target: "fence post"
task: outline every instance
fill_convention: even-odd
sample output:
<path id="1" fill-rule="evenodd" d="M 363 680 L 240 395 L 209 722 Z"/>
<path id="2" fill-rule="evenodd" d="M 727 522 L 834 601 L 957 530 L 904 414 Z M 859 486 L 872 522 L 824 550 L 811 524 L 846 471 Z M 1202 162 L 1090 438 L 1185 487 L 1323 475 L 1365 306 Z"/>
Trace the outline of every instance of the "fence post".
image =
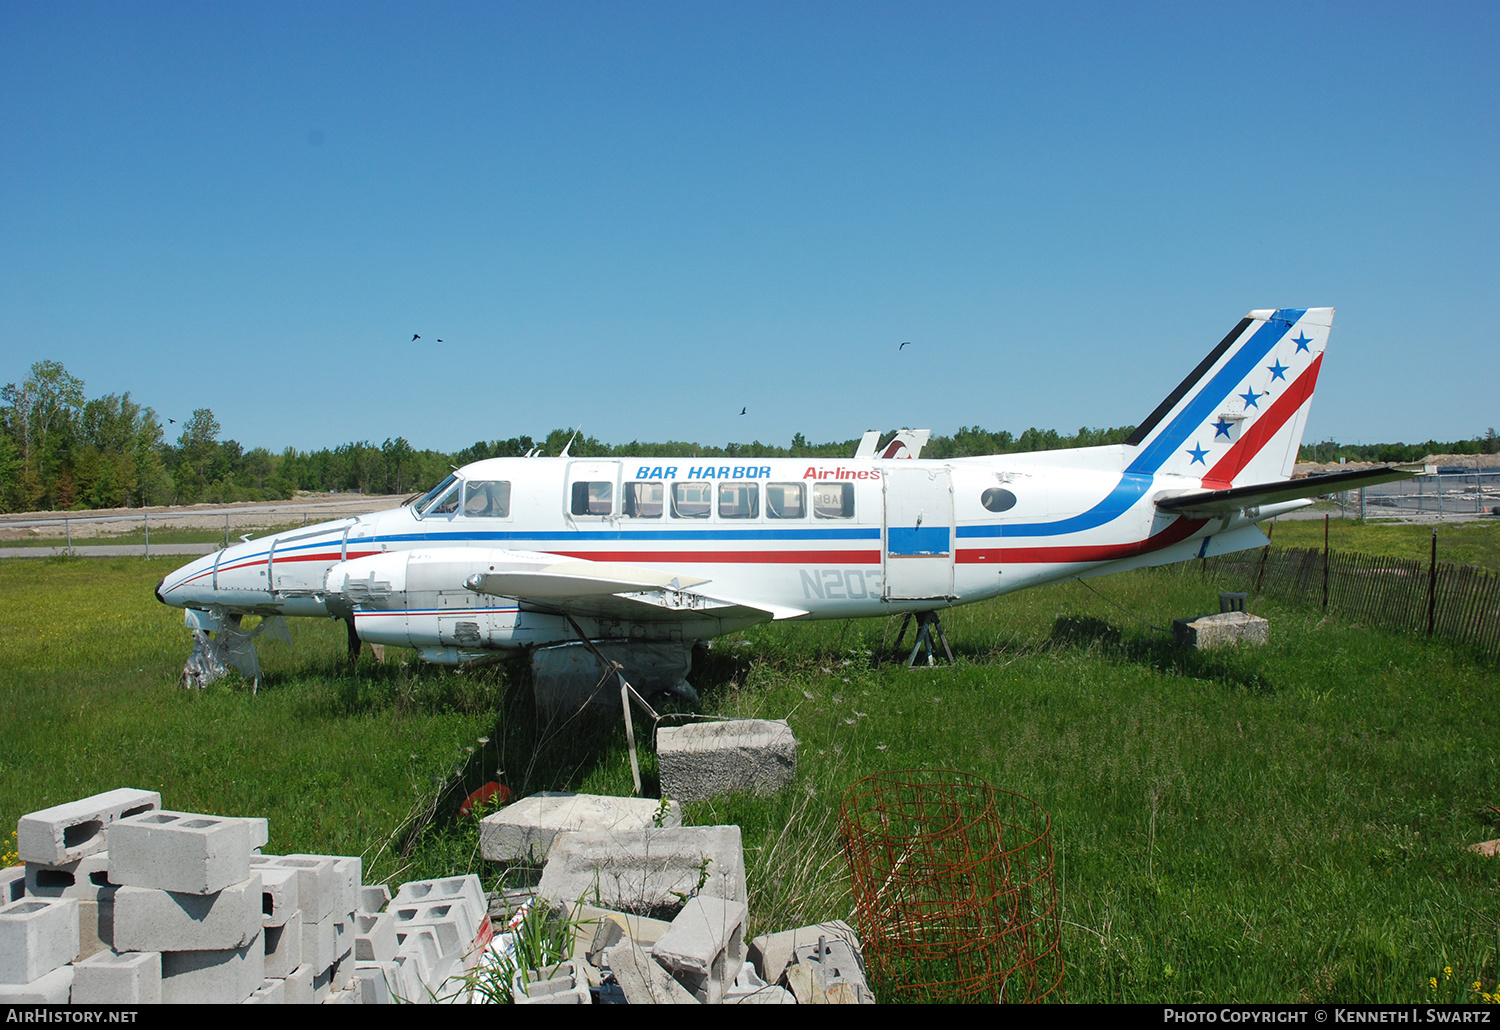
<path id="1" fill-rule="evenodd" d="M 68 556 L 74 556 L 69 520 L 65 516 L 65 532 L 67 540 L 67 544 Z"/>
<path id="2" fill-rule="evenodd" d="M 145 543 L 144 556 L 148 561 L 150 556 L 149 551 L 149 513 L 143 510 L 143 522 L 145 530 Z"/>
<path id="3" fill-rule="evenodd" d="M 1437 538 L 1438 532 L 1435 526 L 1432 531 L 1428 592 L 1427 633 L 1429 636 L 1433 634 L 1435 625 L 1435 610 L 1436 596 L 1435 592 L 1436 576 Z"/>
<path id="4" fill-rule="evenodd" d="M 1329 596 L 1329 522 L 1330 516 L 1325 512 L 1325 529 L 1323 555 L 1322 584 L 1322 608 L 1327 611 Z"/>
<path id="5" fill-rule="evenodd" d="M 1259 595 L 1261 591 L 1265 570 L 1271 545 L 1270 541 L 1274 530 L 1275 523 L 1274 519 L 1267 525 L 1267 544 L 1263 549 L 1260 563 L 1255 582 L 1254 592 Z"/>

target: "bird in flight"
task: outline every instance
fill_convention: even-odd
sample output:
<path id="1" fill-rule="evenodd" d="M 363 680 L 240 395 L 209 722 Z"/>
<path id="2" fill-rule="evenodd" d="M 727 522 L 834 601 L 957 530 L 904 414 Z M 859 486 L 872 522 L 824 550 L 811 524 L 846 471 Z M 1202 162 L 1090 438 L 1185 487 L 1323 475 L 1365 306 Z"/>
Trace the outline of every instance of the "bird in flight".
<path id="1" fill-rule="evenodd" d="M 169 424 L 175 424 L 176 420 L 169 417 Z"/>
<path id="2" fill-rule="evenodd" d="M 746 414 L 748 408 L 742 407 L 742 411 L 740 413 L 742 416 Z"/>
<path id="3" fill-rule="evenodd" d="M 414 342 L 419 339 L 421 339 L 419 335 L 414 333 L 412 340 Z"/>
<path id="4" fill-rule="evenodd" d="M 898 351 L 908 345 L 910 345 L 911 341 L 906 341 L 899 344 Z"/>

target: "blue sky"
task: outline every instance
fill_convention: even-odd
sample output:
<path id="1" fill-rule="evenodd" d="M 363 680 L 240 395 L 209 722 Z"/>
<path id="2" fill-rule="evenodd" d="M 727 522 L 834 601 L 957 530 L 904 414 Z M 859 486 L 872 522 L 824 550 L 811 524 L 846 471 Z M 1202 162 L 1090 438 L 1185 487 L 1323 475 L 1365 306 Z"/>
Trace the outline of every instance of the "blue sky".
<path id="1" fill-rule="evenodd" d="M 1500 8 L 1493 4 L 1082 5 L 926 4 L 46 4 L 0 0 L 0 382 L 19 381 L 34 360 L 59 359 L 96 395 L 127 390 L 167 418 L 210 406 L 230 438 L 275 449 L 397 437 L 440 450 L 573 424 L 606 441 L 842 439 L 874 427 L 1074 428 L 1137 423 L 1249 308 L 1331 305 L 1339 308 L 1307 438 L 1374 441 L 1466 438 L 1500 422 L 1495 312 L 1500 274 Z"/>

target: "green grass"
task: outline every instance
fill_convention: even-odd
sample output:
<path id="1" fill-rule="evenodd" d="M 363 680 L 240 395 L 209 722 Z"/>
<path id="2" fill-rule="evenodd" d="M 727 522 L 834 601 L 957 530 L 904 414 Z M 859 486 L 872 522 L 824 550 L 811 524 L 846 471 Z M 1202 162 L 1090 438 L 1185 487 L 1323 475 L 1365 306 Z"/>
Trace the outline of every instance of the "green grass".
<path id="1" fill-rule="evenodd" d="M 1405 558 L 1429 560 L 1433 528 L 1438 532 L 1438 560 L 1461 565 L 1472 565 L 1500 572 L 1500 519 L 1453 523 L 1426 524 L 1362 523 L 1355 519 L 1329 519 L 1329 546 L 1334 549 Z M 1277 520 L 1271 536 L 1277 547 L 1323 547 L 1324 521 L 1316 520 Z"/>
<path id="2" fill-rule="evenodd" d="M 1272 620 L 1267 648 L 1205 655 L 1175 651 L 1149 624 L 1216 609 L 1217 583 L 1169 569 L 1094 581 L 1109 602 L 1075 582 L 955 610 L 943 619 L 960 661 L 955 668 L 913 671 L 884 659 L 891 620 L 764 626 L 717 644 L 693 675 L 708 712 L 789 720 L 801 743 L 796 785 L 773 800 L 735 797 L 686 806 L 688 823 L 738 822 L 744 831 L 754 933 L 849 914 L 851 904 L 835 824 L 840 801 L 853 782 L 876 771 L 954 767 L 1035 799 L 1051 812 L 1062 898 L 1069 1001 L 1427 1001 L 1476 979 L 1495 987 L 1500 916 L 1495 864 L 1464 849 L 1496 836 L 1500 680 L 1491 661 L 1432 641 L 1379 633 L 1257 598 L 1250 608 Z M 392 661 L 345 672 L 339 624 L 293 621 L 297 647 L 261 646 L 267 678 L 258 697 L 229 680 L 196 694 L 173 685 L 188 646 L 179 613 L 155 603 L 150 588 L 173 561 L 51 559 L 0 564 L 0 826 L 33 809 L 122 785 L 159 789 L 168 807 L 270 818 L 272 850 L 365 854 L 371 880 L 479 869 L 474 821 L 454 816 L 456 801 L 501 767 L 512 788 L 630 793 L 630 773 L 618 720 L 539 731 L 522 664 L 460 673 Z"/>

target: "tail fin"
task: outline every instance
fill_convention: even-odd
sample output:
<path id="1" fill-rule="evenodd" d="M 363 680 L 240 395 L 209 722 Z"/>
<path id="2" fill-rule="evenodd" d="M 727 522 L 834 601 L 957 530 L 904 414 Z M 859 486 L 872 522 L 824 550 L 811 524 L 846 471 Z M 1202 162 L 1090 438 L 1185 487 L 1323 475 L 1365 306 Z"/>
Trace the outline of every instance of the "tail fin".
<path id="1" fill-rule="evenodd" d="M 1291 477 L 1333 317 L 1333 308 L 1252 310 L 1125 441 L 1135 449 L 1127 472 L 1142 474 L 1162 473 L 1202 479 L 1204 486 L 1216 489 Z"/>

